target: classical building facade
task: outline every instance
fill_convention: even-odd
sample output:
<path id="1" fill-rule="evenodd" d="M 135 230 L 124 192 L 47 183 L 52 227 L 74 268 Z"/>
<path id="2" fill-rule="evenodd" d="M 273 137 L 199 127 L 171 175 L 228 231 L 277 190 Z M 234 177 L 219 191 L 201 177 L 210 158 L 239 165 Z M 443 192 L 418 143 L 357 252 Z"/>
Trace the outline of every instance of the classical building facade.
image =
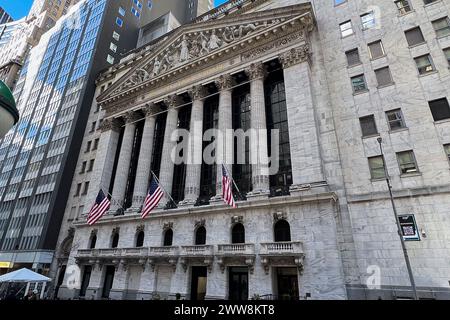
<path id="1" fill-rule="evenodd" d="M 389 171 L 403 232 L 408 248 L 420 298 L 448 298 L 450 242 L 447 235 L 450 226 L 445 216 L 450 208 L 450 181 L 449 158 L 450 129 L 448 49 L 450 45 L 447 2 L 437 1 L 424 5 L 423 1 L 380 2 L 340 1 L 298 1 L 244 0 L 230 1 L 146 47 L 133 52 L 100 75 L 90 117 L 103 119 L 100 132 L 86 133 L 82 142 L 86 149 L 77 162 L 81 172 L 74 179 L 58 244 L 59 251 L 52 267 L 60 298 L 113 299 L 170 299 L 179 296 L 189 299 L 379 299 L 388 299 L 412 296 L 385 179 L 385 167 Z M 221 132 L 256 129 L 266 135 L 256 135 L 239 147 L 228 134 L 216 135 L 215 163 L 204 161 L 211 140 L 201 136 L 211 128 Z M 165 196 L 159 207 L 143 220 L 140 214 L 152 171 L 172 198 Z M 109 213 L 92 227 L 85 221 L 99 188 L 110 194 L 112 203 Z M 237 208 L 229 207 L 222 202 L 222 162 L 235 179 Z M 279 168 L 273 173 L 263 161 L 248 161 L 270 157 Z M 178 128 L 202 133 L 181 138 L 174 133 Z M 82 197 L 77 190 L 89 180 L 90 192 Z M 174 155 L 203 160 L 174 163 Z M 382 138 L 386 161 L 381 158 L 377 138 Z M 181 152 L 175 148 L 184 142 L 187 147 Z M 91 171 L 84 169 L 95 158 Z M 278 153 L 273 141 L 279 142 Z"/>

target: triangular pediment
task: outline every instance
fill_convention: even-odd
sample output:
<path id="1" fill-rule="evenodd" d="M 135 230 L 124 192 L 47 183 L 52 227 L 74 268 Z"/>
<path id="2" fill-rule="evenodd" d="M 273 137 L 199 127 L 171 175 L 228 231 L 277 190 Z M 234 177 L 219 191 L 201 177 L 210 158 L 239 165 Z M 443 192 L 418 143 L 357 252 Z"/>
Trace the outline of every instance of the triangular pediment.
<path id="1" fill-rule="evenodd" d="M 146 55 L 141 59 L 135 61 L 128 72 L 117 81 L 106 91 L 97 98 L 98 102 L 105 105 L 124 96 L 128 92 L 136 92 L 157 82 L 174 74 L 178 74 L 189 71 L 193 66 L 200 65 L 219 56 L 230 55 L 237 47 L 251 43 L 285 29 L 302 25 L 306 28 L 312 28 L 315 22 L 310 3 L 262 11 L 258 11 L 239 15 L 228 16 L 223 18 L 189 24 L 178 28 L 165 38 L 150 48 L 151 53 Z"/>

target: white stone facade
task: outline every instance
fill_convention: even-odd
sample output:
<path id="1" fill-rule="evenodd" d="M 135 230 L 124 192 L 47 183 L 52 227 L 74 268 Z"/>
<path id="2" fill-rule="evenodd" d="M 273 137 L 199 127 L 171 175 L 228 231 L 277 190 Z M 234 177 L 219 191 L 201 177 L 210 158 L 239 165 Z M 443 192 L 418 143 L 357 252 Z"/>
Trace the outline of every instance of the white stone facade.
<path id="1" fill-rule="evenodd" d="M 77 265 L 83 274 L 84 265 L 93 266 L 85 297 L 101 299 L 107 265 L 114 266 L 115 272 L 110 299 L 151 299 L 155 295 L 171 299 L 177 294 L 191 299 L 192 266 L 207 266 L 206 299 L 229 299 L 228 267 L 234 266 L 248 267 L 248 298 L 258 295 L 270 298 L 278 294 L 277 267 L 296 268 L 299 299 L 387 299 L 412 296 L 407 273 L 385 180 L 372 179 L 367 158 L 380 155 L 377 138 L 381 136 L 398 214 L 414 214 L 421 240 L 406 243 L 420 297 L 428 298 L 449 298 L 450 262 L 449 224 L 446 215 L 450 209 L 450 169 L 443 145 L 450 144 L 450 121 L 434 121 L 427 102 L 450 97 L 450 69 L 442 49 L 450 47 L 450 36 L 437 38 L 431 22 L 450 15 L 450 2 L 438 1 L 424 7 L 423 0 L 408 0 L 414 11 L 400 16 L 393 1 L 347 1 L 337 6 L 330 0 L 300 1 L 244 1 L 240 14 L 231 6 L 229 16 L 209 21 L 207 16 L 192 24 L 178 29 L 166 40 L 132 54 L 100 76 L 98 83 L 98 100 L 104 110 L 97 112 L 93 104 L 90 121 L 105 117 L 103 130 L 85 134 L 84 144 L 100 138 L 98 150 L 80 154 L 79 163 L 96 158 L 92 173 L 77 174 L 72 184 L 72 196 L 81 181 L 91 181 L 88 196 L 69 198 L 60 240 L 61 249 L 71 243 L 70 256 L 59 254 L 53 268 L 56 279 L 62 265 Z M 232 209 L 215 200 L 208 206 L 193 207 L 194 182 L 198 180 L 198 168 L 189 168 L 189 201 L 178 209 L 166 210 L 158 209 L 143 221 L 135 205 L 122 216 L 114 217 L 112 212 L 92 227 L 86 226 L 86 216 L 99 188 L 110 184 L 118 138 L 117 121 L 131 111 L 147 110 L 144 117 L 150 117 L 152 105 L 172 96 L 209 83 L 223 82 L 225 78 L 276 58 L 283 68 L 292 162 L 292 183 L 290 196 L 268 198 L 264 177 L 254 177 L 259 190 L 253 190 L 246 201 L 238 202 L 238 209 Z M 163 59 L 185 35 L 234 25 L 244 26 L 242 36 L 212 47 L 206 52 L 190 57 L 180 54 L 164 65 Z M 231 122 L 229 87 L 220 85 L 219 128 L 228 128 Z M 419 172 L 407 175 L 400 174 L 396 153 L 413 149 Z M 231 228 L 239 219 L 246 229 L 245 243 L 224 259 L 224 251 L 231 242 Z M 284 248 L 275 246 L 273 233 L 274 223 L 280 219 L 289 222 L 292 241 Z M 389 129 L 385 111 L 401 108 L 407 128 L 395 131 Z M 435 72 L 418 76 L 414 58 L 428 53 L 432 56 Z M 359 118 L 374 114 L 378 134 L 362 138 Z M 419 25 L 426 42 L 410 48 L 403 32 Z M 393 84 L 378 87 L 374 71 L 386 66 L 390 68 Z M 59 290 L 60 298 L 77 298 L 80 291 L 67 288 L 72 276 L 67 273 Z M 353 94 L 350 77 L 365 74 L 367 92 Z M 360 16 L 374 10 L 378 28 L 362 30 Z M 385 54 L 377 59 L 370 59 L 367 44 L 382 40 Z M 206 228 L 206 245 L 194 248 L 194 233 L 200 223 Z M 114 181 L 114 190 L 123 196 L 127 167 L 115 171 L 123 178 Z M 348 68 L 345 51 L 359 49 L 360 64 Z M 352 20 L 353 35 L 341 38 L 339 24 Z M 164 227 L 173 229 L 173 246 L 163 247 Z M 173 173 L 165 161 L 162 180 L 166 186 L 172 184 Z M 369 290 L 374 269 L 380 271 L 380 287 Z M 145 232 L 144 247 L 135 249 L 137 229 Z M 117 249 L 111 249 L 112 231 L 119 229 L 120 235 Z M 137 164 L 140 170 L 149 171 L 149 164 L 147 157 Z M 92 230 L 98 235 L 95 249 L 89 249 Z M 145 180 L 141 177 L 138 184 L 140 198 Z M 130 154 L 129 143 L 119 151 Z M 101 87 L 109 83 L 115 83 L 103 93 Z M 254 30 L 246 29 L 250 24 L 262 27 Z M 67 234 L 68 228 L 75 228 L 73 237 Z M 253 94 L 261 88 L 252 83 Z M 251 100 L 261 102 L 260 93 Z M 168 160 L 168 143 L 163 150 Z M 142 155 L 150 153 L 146 144 Z M 125 167 L 127 158 L 119 158 Z M 263 118 L 252 118 L 255 124 Z"/>

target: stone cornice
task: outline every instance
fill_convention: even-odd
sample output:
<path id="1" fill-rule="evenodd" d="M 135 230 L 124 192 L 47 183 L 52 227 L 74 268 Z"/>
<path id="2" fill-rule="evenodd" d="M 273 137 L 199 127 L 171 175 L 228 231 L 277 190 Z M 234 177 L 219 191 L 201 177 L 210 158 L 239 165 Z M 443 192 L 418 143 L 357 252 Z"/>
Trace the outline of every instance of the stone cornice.
<path id="1" fill-rule="evenodd" d="M 192 69 L 206 68 L 221 62 L 239 54 L 244 50 L 248 50 L 261 44 L 276 40 L 283 36 L 296 31 L 309 30 L 314 23 L 314 19 L 312 11 L 305 11 L 305 7 L 311 10 L 310 6 L 293 6 L 298 10 L 293 12 L 291 7 L 290 17 L 278 17 L 274 16 L 267 25 L 263 21 L 273 15 L 272 10 L 249 14 L 244 20 L 242 17 L 234 18 L 238 22 L 244 23 L 241 29 L 234 29 L 234 36 L 238 36 L 243 32 L 249 32 L 250 36 L 245 36 L 237 41 L 233 41 L 226 44 L 222 42 L 213 41 L 210 45 L 214 49 L 208 54 L 184 63 L 167 71 L 162 72 L 160 76 L 162 61 L 169 59 L 167 48 L 162 46 L 160 51 L 152 55 L 159 57 L 155 62 L 150 61 L 151 65 L 147 68 L 142 61 L 127 74 L 122 78 L 127 80 L 119 81 L 98 98 L 98 100 L 106 110 L 112 108 L 118 103 L 125 104 L 130 97 L 139 94 L 143 91 L 163 86 L 174 81 L 178 78 L 187 76 L 192 73 Z M 164 42 L 176 44 L 181 51 L 182 45 L 183 37 L 170 39 Z M 216 30 L 220 30 L 221 25 L 216 25 L 221 21 L 216 21 L 211 26 Z M 179 60 L 185 59 L 184 54 L 175 57 Z M 253 25 L 253 23 L 262 23 L 259 31 L 257 24 Z M 250 16 L 253 15 L 255 22 L 251 22 Z M 210 30 L 209 37 L 212 37 L 214 32 Z M 220 47 L 216 47 L 216 43 L 223 43 Z M 124 81 L 128 81 L 128 83 L 124 88 Z M 206 35 L 209 31 L 204 31 Z M 230 37 L 229 33 L 226 37 Z"/>
<path id="2" fill-rule="evenodd" d="M 320 193 L 307 194 L 299 196 L 290 196 L 262 199 L 258 199 L 239 202 L 239 206 L 237 210 L 223 204 L 211 205 L 202 207 L 186 208 L 181 207 L 177 209 L 167 210 L 158 209 L 147 219 L 172 219 L 178 217 L 183 217 L 187 215 L 199 214 L 199 215 L 217 212 L 218 213 L 230 213 L 235 215 L 239 215 L 247 210 L 253 210 L 261 208 L 269 208 L 275 212 L 277 212 L 277 208 L 292 205 L 305 205 L 311 203 L 317 203 L 328 202 L 335 203 L 339 200 L 337 194 L 333 192 L 326 192 Z M 107 215 L 96 223 L 99 224 L 111 224 L 116 225 L 119 223 L 134 221 L 141 223 L 142 219 L 139 213 L 115 217 L 111 215 Z M 73 224 L 77 227 L 88 227 L 90 226 L 84 221 Z"/>

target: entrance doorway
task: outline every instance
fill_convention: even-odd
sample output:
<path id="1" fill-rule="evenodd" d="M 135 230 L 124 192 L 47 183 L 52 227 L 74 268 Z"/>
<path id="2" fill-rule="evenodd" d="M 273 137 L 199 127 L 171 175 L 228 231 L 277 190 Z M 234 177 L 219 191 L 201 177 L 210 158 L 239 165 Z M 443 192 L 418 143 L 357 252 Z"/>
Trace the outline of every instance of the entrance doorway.
<path id="1" fill-rule="evenodd" d="M 207 283 L 207 267 L 198 266 L 196 267 L 192 267 L 191 288 L 191 293 L 190 298 L 195 301 L 198 300 L 204 300 L 206 295 Z"/>
<path id="2" fill-rule="evenodd" d="M 248 300 L 248 267 L 229 267 L 229 300 L 238 301 Z"/>
<path id="3" fill-rule="evenodd" d="M 83 273 L 81 286 L 79 296 L 81 297 L 85 297 L 86 293 L 90 280 L 92 270 L 92 266 L 88 265 L 87 265 L 85 266 L 84 267 L 84 271 Z"/>
<path id="4" fill-rule="evenodd" d="M 115 272 L 115 267 L 113 266 L 107 266 L 106 269 L 104 281 L 102 296 L 102 298 L 108 299 L 110 295 L 110 293 L 112 286 L 114 278 Z"/>
<path id="5" fill-rule="evenodd" d="M 279 300 L 298 300 L 299 298 L 298 276 L 298 272 L 296 268 L 277 268 L 277 275 L 278 297 Z"/>

